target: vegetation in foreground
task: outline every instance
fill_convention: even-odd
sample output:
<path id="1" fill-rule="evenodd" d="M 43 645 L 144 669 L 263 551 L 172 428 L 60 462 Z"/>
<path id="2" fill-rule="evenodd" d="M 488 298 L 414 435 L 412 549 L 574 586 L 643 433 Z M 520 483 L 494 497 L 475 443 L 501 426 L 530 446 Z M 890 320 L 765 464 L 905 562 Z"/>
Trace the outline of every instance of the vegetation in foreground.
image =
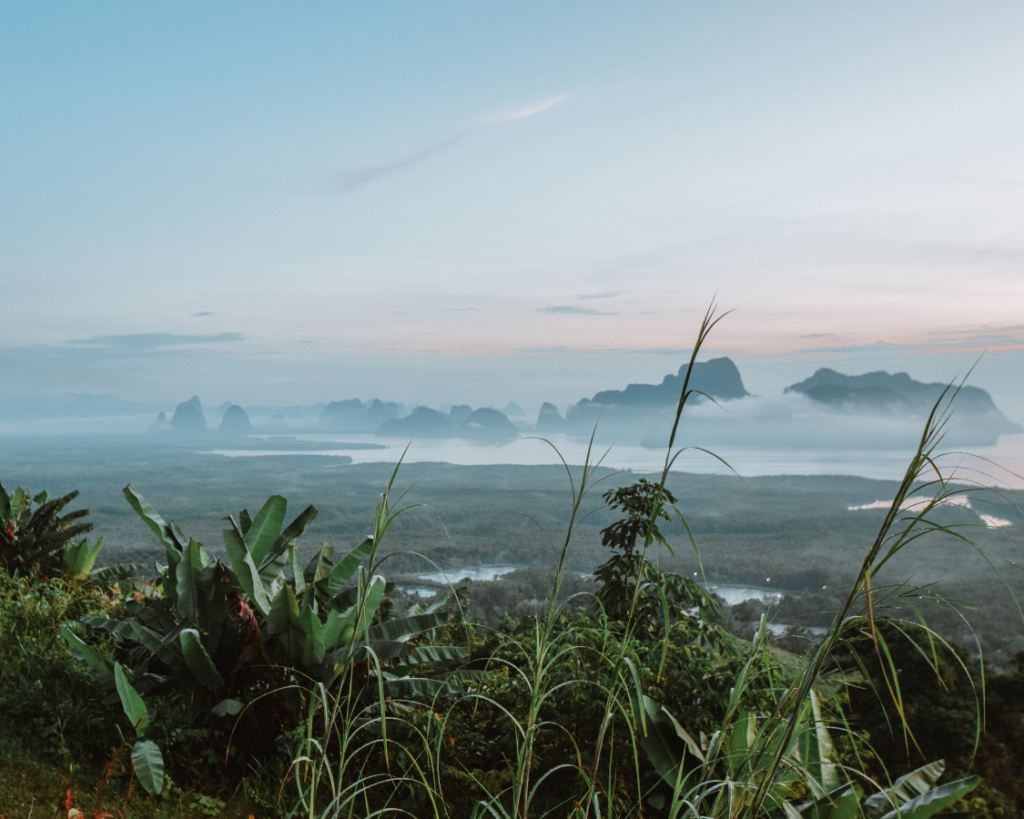
<path id="1" fill-rule="evenodd" d="M 343 556 L 326 545 L 307 562 L 299 558 L 298 540 L 318 513 L 309 506 L 287 524 L 287 502 L 273 495 L 254 516 L 246 510 L 224 519 L 225 562 L 163 517 L 130 485 L 125 500 L 151 530 L 165 553 L 154 578 L 133 580 L 134 565 L 92 571 L 101 543 L 72 542 L 85 531 L 46 496 L 0 492 L 3 570 L 0 574 L 0 703 L 10 718 L 0 732 L 4 757 L 0 809 L 12 816 L 54 811 L 55 815 L 563 817 L 799 816 L 808 819 L 923 819 L 946 809 L 995 815 L 1018 809 L 1019 731 L 984 731 L 983 677 L 958 648 L 943 642 L 925 623 L 897 617 L 935 594 L 925 588 L 878 588 L 879 572 L 924 533 L 965 537 L 933 514 L 961 489 L 938 477 L 923 483 L 927 502 L 901 513 L 932 463 L 944 421 L 937 410 L 929 420 L 917 454 L 839 612 L 812 650 L 800 657 L 775 648 L 763 616 L 751 642 L 730 634 L 715 601 L 693 579 L 665 572 L 651 556 L 670 545 L 660 528 L 679 514 L 666 487 L 679 422 L 691 392 L 684 382 L 662 476 L 608 491 L 604 501 L 621 517 L 603 530 L 602 545 L 612 553 L 598 570 L 596 594 L 568 595 L 567 559 L 598 474 L 592 464 L 567 472 L 573 500 L 548 599 L 529 615 L 476 624 L 458 595 L 398 612 L 381 544 L 405 507 L 390 482 L 377 507 L 372 534 Z M 989 678 L 1002 716 L 1020 721 L 1019 676 Z M 693 356 L 716 321 L 708 314 Z"/>

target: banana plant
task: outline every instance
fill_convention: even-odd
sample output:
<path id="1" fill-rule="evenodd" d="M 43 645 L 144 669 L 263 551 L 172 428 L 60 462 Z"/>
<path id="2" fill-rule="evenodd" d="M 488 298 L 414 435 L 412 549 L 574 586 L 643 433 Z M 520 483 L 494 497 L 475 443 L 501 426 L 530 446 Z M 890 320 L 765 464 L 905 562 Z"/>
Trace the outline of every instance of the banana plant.
<path id="1" fill-rule="evenodd" d="M 759 721 L 755 714 L 743 708 L 734 709 L 731 724 L 698 743 L 665 707 L 644 696 L 634 698 L 634 709 L 640 729 L 640 742 L 655 768 L 673 791 L 669 815 L 675 819 L 705 800 L 711 801 L 707 815 L 737 814 L 736 806 L 759 788 L 768 793 L 763 803 L 766 813 L 780 813 L 787 819 L 927 819 L 963 797 L 979 784 L 977 775 L 941 785 L 936 785 L 946 766 L 940 759 L 900 778 L 890 787 L 866 797 L 860 784 L 840 780 L 839 769 L 832 759 L 832 746 L 817 696 L 813 690 L 798 719 L 798 727 L 783 755 L 785 764 L 776 769 L 771 783 L 762 782 L 769 760 L 777 753 L 783 733 L 777 720 Z M 799 782 L 806 786 L 808 798 L 796 805 L 789 796 L 793 785 Z M 654 808 L 662 809 L 670 802 L 658 793 L 649 800 Z"/>
<path id="2" fill-rule="evenodd" d="M 368 574 L 363 564 L 376 552 L 370 537 L 335 562 L 333 548 L 326 544 L 304 568 L 300 563 L 297 542 L 318 514 L 310 505 L 285 527 L 287 500 L 272 495 L 253 518 L 246 510 L 223 519 L 229 524 L 222 532 L 230 565 L 224 565 L 174 523 L 165 521 L 131 484 L 124 489 L 125 498 L 162 544 L 167 565 L 157 564 L 158 576 L 149 587 L 149 594 L 126 602 L 124 620 L 98 617 L 83 618 L 85 625 L 108 632 L 144 659 L 131 670 L 131 682 L 143 695 L 178 690 L 189 707 L 216 718 L 237 714 L 266 689 L 251 677 L 274 667 L 295 670 L 287 676 L 329 686 L 356 663 L 367 663 L 367 674 L 375 674 L 398 695 L 402 687 L 437 690 L 450 685 L 445 677 L 430 675 L 431 663 L 465 658 L 466 649 L 414 644 L 411 639 L 448 621 L 440 611 L 444 597 L 427 609 L 414 607 L 405 617 L 375 622 L 384 595 L 394 587 L 382 577 Z M 114 667 L 69 630 L 63 634 L 73 652 L 90 664 L 98 681 L 110 687 L 117 681 Z"/>
<path id="3" fill-rule="evenodd" d="M 85 642 L 66 625 L 60 631 L 72 654 L 90 666 L 96 678 L 114 691 L 133 730 L 135 740 L 131 745 L 131 756 L 136 776 L 146 791 L 158 796 L 163 789 L 164 775 L 164 762 L 160 748 L 153 740 L 144 738 L 150 723 L 149 711 L 132 681 L 133 674 L 122 667 L 120 663 L 106 658 Z"/>
<path id="4" fill-rule="evenodd" d="M 78 509 L 61 516 L 64 507 L 79 495 L 77 490 L 58 498 L 50 498 L 46 491 L 33 496 L 25 489 L 19 487 L 9 494 L 0 484 L 0 564 L 10 573 L 36 570 L 45 575 L 56 575 L 61 571 L 65 549 L 75 537 L 90 532 L 93 524 L 82 520 L 89 515 L 88 510 Z"/>

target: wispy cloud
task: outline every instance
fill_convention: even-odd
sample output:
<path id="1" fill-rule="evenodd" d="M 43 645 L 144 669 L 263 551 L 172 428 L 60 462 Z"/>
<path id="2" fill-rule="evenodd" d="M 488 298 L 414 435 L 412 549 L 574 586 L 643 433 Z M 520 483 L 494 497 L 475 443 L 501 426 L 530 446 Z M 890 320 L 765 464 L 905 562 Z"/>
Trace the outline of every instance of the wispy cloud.
<path id="1" fill-rule="evenodd" d="M 341 173 L 335 178 L 333 189 L 339 193 L 347 193 L 384 178 L 391 176 L 428 160 L 455 147 L 465 141 L 481 133 L 501 125 L 521 120 L 540 114 L 553 108 L 571 97 L 573 93 L 565 93 L 546 98 L 526 107 L 500 112 L 479 120 L 474 124 L 435 142 L 417 151 L 389 162 Z"/>
<path id="2" fill-rule="evenodd" d="M 512 352 L 532 354 L 544 354 L 548 353 L 592 356 L 611 355 L 626 355 L 630 356 L 643 355 L 668 356 L 678 358 L 682 361 L 690 356 L 692 350 L 681 348 L 640 347 L 634 348 L 604 347 L 589 348 L 585 347 L 553 346 L 551 347 L 521 347 L 513 348 Z M 710 350 L 709 355 L 715 352 Z"/>
<path id="3" fill-rule="evenodd" d="M 484 127 L 492 126 L 524 119 L 537 115 L 553 108 L 574 96 L 575 92 L 560 94 L 545 98 L 537 102 L 522 108 L 514 109 L 493 115 L 484 120 Z"/>
<path id="4" fill-rule="evenodd" d="M 115 335 L 103 335 L 68 341 L 70 345 L 130 351 L 149 351 L 163 348 L 212 343 L 223 343 L 241 341 L 246 338 L 243 334 L 235 332 L 227 332 L 213 335 L 186 335 L 162 333 L 154 333 Z"/>
<path id="5" fill-rule="evenodd" d="M 796 351 L 799 355 L 834 355 L 876 352 L 918 354 L 935 354 L 968 353 L 974 354 L 1016 351 L 1024 351 L 1024 338 L 1007 337 L 999 338 L 986 337 L 946 342 L 901 343 L 883 339 L 872 343 L 809 348 Z"/>
<path id="6" fill-rule="evenodd" d="M 194 317 L 208 317 L 214 315 L 214 311 L 203 311 L 191 314 L 193 318 Z"/>
<path id="7" fill-rule="evenodd" d="M 621 294 L 617 291 L 608 291 L 604 292 L 598 292 L 579 295 L 580 300 L 602 299 L 615 297 Z"/>
<path id="8" fill-rule="evenodd" d="M 552 306 L 537 308 L 535 312 L 540 312 L 552 314 L 586 315 L 591 316 L 597 316 L 612 315 L 612 313 L 603 312 L 588 308 L 570 305 L 560 305 L 556 306 Z"/>

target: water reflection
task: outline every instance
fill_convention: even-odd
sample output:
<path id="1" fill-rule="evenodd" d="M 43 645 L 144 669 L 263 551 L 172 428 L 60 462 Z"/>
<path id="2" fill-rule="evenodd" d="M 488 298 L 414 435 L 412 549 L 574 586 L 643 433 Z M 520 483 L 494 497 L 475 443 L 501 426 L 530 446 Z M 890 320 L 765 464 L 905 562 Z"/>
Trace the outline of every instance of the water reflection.
<path id="1" fill-rule="evenodd" d="M 517 567 L 505 566 L 496 567 L 481 567 L 454 569 L 429 574 L 417 575 L 420 580 L 438 583 L 455 583 L 463 580 L 480 581 L 489 581 L 514 572 Z"/>

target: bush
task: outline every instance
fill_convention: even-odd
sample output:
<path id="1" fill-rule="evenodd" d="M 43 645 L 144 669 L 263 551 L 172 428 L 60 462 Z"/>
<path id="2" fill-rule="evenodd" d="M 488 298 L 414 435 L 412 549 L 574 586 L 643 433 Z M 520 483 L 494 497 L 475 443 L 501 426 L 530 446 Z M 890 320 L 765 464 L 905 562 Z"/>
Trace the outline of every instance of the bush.
<path id="1" fill-rule="evenodd" d="M 72 656 L 60 633 L 62 628 L 86 616 L 118 616 L 121 608 L 117 590 L 107 592 L 96 586 L 83 586 L 55 578 L 14 577 L 0 570 L 0 711 L 8 717 L 0 722 L 6 750 L 40 760 L 72 762 L 88 759 L 102 760 L 120 740 L 114 721 L 110 719 L 110 705 L 86 668 Z M 110 640 L 99 648 L 108 651 Z"/>

